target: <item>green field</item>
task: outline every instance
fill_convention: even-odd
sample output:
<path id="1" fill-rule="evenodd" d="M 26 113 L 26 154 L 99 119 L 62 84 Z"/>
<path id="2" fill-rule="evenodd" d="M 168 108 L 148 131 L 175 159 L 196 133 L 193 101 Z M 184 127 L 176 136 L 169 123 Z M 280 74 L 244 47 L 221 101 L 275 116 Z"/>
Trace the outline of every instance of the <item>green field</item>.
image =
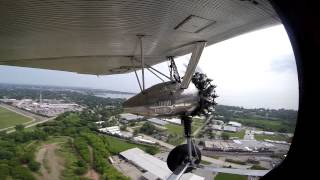
<path id="1" fill-rule="evenodd" d="M 106 135 L 104 136 L 103 136 L 105 141 L 108 146 L 107 148 L 109 152 L 113 154 L 117 154 L 123 151 L 133 148 L 137 147 L 151 154 L 154 154 L 158 152 L 159 151 L 158 147 L 149 145 L 136 144 L 119 138 Z"/>
<path id="2" fill-rule="evenodd" d="M 256 140 L 262 141 L 266 139 L 270 140 L 281 141 L 288 141 L 289 139 L 289 137 L 285 135 L 277 134 L 279 135 L 263 135 L 255 134 L 254 136 Z"/>
<path id="3" fill-rule="evenodd" d="M 169 134 L 174 134 L 183 135 L 183 126 L 181 125 L 172 124 L 168 124 L 164 126 L 166 127 Z M 199 127 L 203 125 L 204 121 L 205 120 L 199 119 L 193 119 L 192 126 L 192 132 L 193 132 L 199 128 Z"/>
<path id="4" fill-rule="evenodd" d="M 247 176 L 238 175 L 234 174 L 220 173 L 216 176 L 215 176 L 214 180 L 247 180 Z"/>
<path id="5" fill-rule="evenodd" d="M 0 129 L 1 129 L 13 126 L 31 121 L 31 119 L 27 117 L 23 116 L 12 111 L 6 109 L 2 107 L 0 107 Z"/>
<path id="6" fill-rule="evenodd" d="M 203 160 L 202 159 L 200 163 L 205 165 L 209 165 L 213 163 Z"/>
<path id="7" fill-rule="evenodd" d="M 246 119 L 242 118 L 236 118 L 235 121 L 242 123 L 242 124 L 247 126 L 256 127 L 266 131 L 287 132 L 293 132 L 295 128 L 295 125 L 293 124 L 289 124 L 282 121 L 276 120 L 255 119 L 251 119 L 247 118 Z"/>
<path id="8" fill-rule="evenodd" d="M 184 137 L 183 126 L 181 125 L 172 124 L 168 124 L 164 126 L 167 128 L 168 135 L 169 133 L 169 138 L 167 142 L 174 145 L 178 145 L 182 143 L 184 141 Z M 204 121 L 203 119 L 198 119 L 194 118 L 193 120 L 192 127 L 192 132 L 196 131 L 197 129 L 203 125 Z"/>
<path id="9" fill-rule="evenodd" d="M 259 165 L 256 164 L 254 165 L 249 169 L 258 170 L 266 170 L 268 169 Z"/>
<path id="10" fill-rule="evenodd" d="M 229 135 L 229 137 L 236 137 L 240 139 L 243 139 L 245 134 L 245 130 L 240 130 L 242 131 L 234 132 L 224 132 L 224 133 Z"/>
<path id="11" fill-rule="evenodd" d="M 182 125 L 170 124 L 165 125 L 166 129 L 167 127 L 167 131 L 170 135 L 171 134 L 183 135 L 183 129 Z"/>

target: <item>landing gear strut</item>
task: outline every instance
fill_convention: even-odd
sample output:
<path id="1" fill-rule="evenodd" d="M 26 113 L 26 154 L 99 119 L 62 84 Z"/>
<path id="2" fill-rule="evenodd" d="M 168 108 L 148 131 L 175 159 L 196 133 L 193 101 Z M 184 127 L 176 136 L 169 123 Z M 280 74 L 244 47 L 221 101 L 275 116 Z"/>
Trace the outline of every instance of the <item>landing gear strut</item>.
<path id="1" fill-rule="evenodd" d="M 184 134 L 186 138 L 187 142 L 187 144 L 183 144 L 176 147 L 170 152 L 168 157 L 167 160 L 167 164 L 170 170 L 173 172 L 178 168 L 180 167 L 188 164 L 188 166 L 184 172 L 185 173 L 187 173 L 191 171 L 200 163 L 201 159 L 201 153 L 194 143 L 191 135 L 192 131 L 191 130 L 192 118 L 188 116 L 184 116 L 181 118 L 184 128 Z"/>

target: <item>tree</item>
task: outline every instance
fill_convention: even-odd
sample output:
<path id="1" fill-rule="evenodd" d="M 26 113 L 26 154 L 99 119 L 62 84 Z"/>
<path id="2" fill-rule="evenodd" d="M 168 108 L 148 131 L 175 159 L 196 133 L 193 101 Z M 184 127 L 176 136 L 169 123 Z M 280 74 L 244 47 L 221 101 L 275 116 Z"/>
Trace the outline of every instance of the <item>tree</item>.
<path id="1" fill-rule="evenodd" d="M 140 133 L 145 133 L 143 134 L 151 135 L 157 132 L 159 130 L 155 127 L 157 126 L 155 126 L 149 122 L 145 122 L 147 123 L 144 123 L 140 129 Z"/>
<path id="2" fill-rule="evenodd" d="M 9 177 L 10 172 L 10 168 L 8 164 L 0 164 L 0 179 L 5 179 L 3 180 L 7 179 L 8 175 Z"/>
<path id="3" fill-rule="evenodd" d="M 33 160 L 28 163 L 28 167 L 31 171 L 35 171 L 34 172 L 39 170 L 40 168 L 40 163 Z"/>
<path id="4" fill-rule="evenodd" d="M 139 130 L 138 129 L 134 129 L 133 136 L 136 136 L 139 132 Z"/>
<path id="5" fill-rule="evenodd" d="M 229 134 L 223 132 L 221 136 L 223 140 L 228 140 L 230 138 Z"/>
<path id="6" fill-rule="evenodd" d="M 121 132 L 122 131 L 126 131 L 127 129 L 127 125 L 124 125 L 120 127 Z"/>
<path id="7" fill-rule="evenodd" d="M 24 129 L 24 125 L 20 124 L 19 124 L 15 126 L 15 130 L 18 131 L 22 131 Z"/>

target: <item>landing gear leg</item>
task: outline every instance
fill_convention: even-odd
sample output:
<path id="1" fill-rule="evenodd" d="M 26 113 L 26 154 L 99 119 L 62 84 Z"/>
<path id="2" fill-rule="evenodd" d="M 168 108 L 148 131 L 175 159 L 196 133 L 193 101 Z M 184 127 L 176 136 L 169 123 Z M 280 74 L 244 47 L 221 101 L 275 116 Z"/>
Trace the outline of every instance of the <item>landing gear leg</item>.
<path id="1" fill-rule="evenodd" d="M 185 169 L 184 173 L 190 172 L 193 169 L 200 163 L 201 159 L 201 154 L 200 150 L 196 147 L 192 139 L 192 132 L 191 130 L 192 118 L 188 116 L 185 116 L 181 118 L 184 128 L 184 134 L 186 138 L 187 142 L 187 144 L 183 144 L 176 147 L 170 152 L 167 160 L 167 164 L 170 170 L 173 172 L 178 168 L 187 164 L 188 164 L 188 168 Z"/>

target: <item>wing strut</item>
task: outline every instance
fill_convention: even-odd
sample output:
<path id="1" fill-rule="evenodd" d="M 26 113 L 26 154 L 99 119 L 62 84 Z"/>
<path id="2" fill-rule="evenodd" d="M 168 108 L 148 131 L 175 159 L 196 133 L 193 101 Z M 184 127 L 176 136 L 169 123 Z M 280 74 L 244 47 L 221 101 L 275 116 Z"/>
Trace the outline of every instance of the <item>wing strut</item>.
<path id="1" fill-rule="evenodd" d="M 143 91 L 141 85 L 139 78 L 137 74 L 135 66 L 132 59 L 131 60 L 132 66 L 134 70 L 136 78 L 140 88 L 141 92 Z"/>
<path id="2" fill-rule="evenodd" d="M 146 69 L 148 70 L 158 78 L 163 82 L 165 82 L 161 77 L 154 72 L 149 68 L 147 67 Z"/>
<path id="3" fill-rule="evenodd" d="M 173 56 L 169 56 L 168 59 L 170 62 L 169 69 L 171 81 L 175 81 L 181 83 L 181 79 L 179 74 L 178 71 L 177 67 L 174 60 Z"/>
<path id="4" fill-rule="evenodd" d="M 141 59 L 142 75 L 142 90 L 145 90 L 145 84 L 144 69 L 144 60 L 143 45 L 143 39 L 144 35 L 137 35 L 140 41 L 140 49 Z"/>
<path id="5" fill-rule="evenodd" d="M 152 70 L 165 77 L 169 80 L 171 80 L 171 78 L 163 73 L 159 71 L 151 66 L 145 63 L 144 64 L 146 67 L 151 69 Z M 142 62 L 134 58 L 134 60 L 140 63 Z"/>
<path id="6" fill-rule="evenodd" d="M 191 57 L 185 74 L 183 78 L 183 80 L 181 84 L 181 88 L 184 89 L 188 88 L 189 85 L 191 81 L 193 75 L 195 71 L 197 65 L 199 61 L 204 48 L 206 44 L 206 41 L 200 41 L 195 43 L 195 46 L 192 52 L 192 56 Z"/>

